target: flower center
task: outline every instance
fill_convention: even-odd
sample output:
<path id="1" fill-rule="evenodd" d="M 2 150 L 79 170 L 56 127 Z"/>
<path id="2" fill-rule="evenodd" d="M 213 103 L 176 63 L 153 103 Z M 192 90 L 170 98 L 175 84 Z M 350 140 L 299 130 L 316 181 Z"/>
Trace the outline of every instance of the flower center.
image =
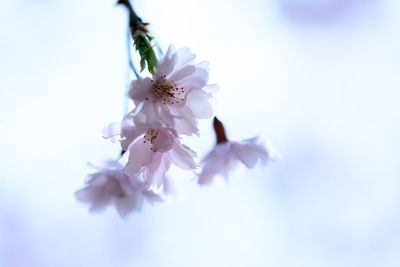
<path id="1" fill-rule="evenodd" d="M 178 85 L 173 81 L 167 80 L 165 74 L 155 81 L 153 81 L 153 93 L 156 99 L 160 101 L 164 104 L 178 104 L 183 102 L 184 100 L 184 91 L 183 87 L 178 87 Z"/>
<path id="2" fill-rule="evenodd" d="M 148 142 L 153 145 L 156 141 L 157 140 L 158 132 L 156 129 L 152 128 L 151 128 L 147 130 L 144 136 L 144 142 Z"/>

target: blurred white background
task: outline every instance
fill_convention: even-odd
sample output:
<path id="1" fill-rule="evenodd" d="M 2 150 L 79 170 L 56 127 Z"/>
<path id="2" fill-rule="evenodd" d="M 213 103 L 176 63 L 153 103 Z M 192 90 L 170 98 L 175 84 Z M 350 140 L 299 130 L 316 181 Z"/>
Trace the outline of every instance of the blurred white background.
<path id="1" fill-rule="evenodd" d="M 209 188 L 200 188 L 181 179 L 180 191 L 171 202 L 145 207 L 141 213 L 122 220 L 112 208 L 101 214 L 91 214 L 73 196 L 74 191 L 82 187 L 84 176 L 91 171 L 85 162 L 105 160 L 118 154 L 118 148 L 102 139 L 100 131 L 107 124 L 121 119 L 128 72 L 126 61 L 126 11 L 111 0 L 1 0 L 0 7 L 0 259 L 0 267 L 21 267 L 196 266 L 351 267 L 400 266 L 400 105 L 400 2 L 395 0 L 255 0 L 239 1 L 151 0 L 134 2 L 137 11 L 144 20 L 152 23 L 152 31 L 165 49 L 170 43 L 191 48 L 199 58 L 211 61 L 211 79 L 220 85 L 218 113 L 227 126 L 231 139 L 248 138 L 260 134 L 270 139 L 285 158 L 270 167 L 232 173 L 230 184 L 217 184 Z M 202 122 L 202 137 L 186 141 L 204 155 L 214 142 L 209 122 Z"/>

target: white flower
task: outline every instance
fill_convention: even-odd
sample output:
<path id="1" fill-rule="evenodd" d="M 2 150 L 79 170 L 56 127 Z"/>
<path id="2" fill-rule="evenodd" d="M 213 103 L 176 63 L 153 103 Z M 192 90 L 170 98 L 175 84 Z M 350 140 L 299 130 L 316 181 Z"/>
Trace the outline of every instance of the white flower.
<path id="1" fill-rule="evenodd" d="M 275 159 L 276 159 L 275 153 L 268 149 L 263 140 L 257 137 L 240 142 L 227 140 L 217 144 L 212 151 L 208 153 L 202 161 L 202 170 L 199 175 L 198 183 L 202 185 L 210 184 L 213 180 L 215 176 L 220 175 L 224 176 L 227 180 L 228 176 L 228 172 L 234 167 L 241 162 L 248 168 L 253 168 L 259 160 L 260 162 L 267 163 Z"/>
<path id="2" fill-rule="evenodd" d="M 141 210 L 145 199 L 151 203 L 162 200 L 162 192 L 157 192 L 147 189 L 145 185 L 126 175 L 123 170 L 123 166 L 117 161 L 105 162 L 104 166 L 97 167 L 98 171 L 88 176 L 85 182 L 87 186 L 82 189 L 75 192 L 75 197 L 82 202 L 88 202 L 90 205 L 90 211 L 98 211 L 102 210 L 109 205 L 114 205 L 121 217 L 123 217 L 132 212 Z"/>
<path id="3" fill-rule="evenodd" d="M 195 64 L 195 55 L 191 53 L 189 49 L 185 48 L 175 50 L 171 45 L 164 58 L 157 67 L 153 78 L 140 78 L 131 82 L 128 95 L 134 102 L 136 107 L 133 113 L 135 113 L 135 122 L 145 122 L 150 124 L 159 121 L 167 127 L 174 128 L 180 134 L 190 135 L 194 133 L 198 135 L 197 119 L 201 119 L 210 118 L 213 114 L 212 106 L 209 101 L 213 98 L 212 93 L 216 91 L 216 87 L 207 86 L 208 76 L 208 65 L 206 62 Z"/>

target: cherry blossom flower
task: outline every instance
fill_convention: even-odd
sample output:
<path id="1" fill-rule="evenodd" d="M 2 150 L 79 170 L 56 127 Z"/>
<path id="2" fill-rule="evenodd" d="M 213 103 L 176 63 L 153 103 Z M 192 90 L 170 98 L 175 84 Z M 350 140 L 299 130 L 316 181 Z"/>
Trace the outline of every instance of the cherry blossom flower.
<path id="1" fill-rule="evenodd" d="M 96 167 L 97 171 L 86 178 L 85 187 L 75 192 L 75 196 L 79 201 L 88 203 L 91 211 L 99 211 L 110 205 L 114 206 L 122 217 L 141 209 L 145 200 L 151 203 L 163 200 L 169 193 L 173 193 L 174 187 L 167 174 L 173 165 L 185 170 L 197 172 L 196 153 L 187 146 L 181 143 L 180 138 L 184 135 L 199 135 L 198 120 L 211 118 L 213 114 L 214 93 L 219 89 L 216 85 L 208 85 L 209 73 L 207 62 L 196 63 L 196 56 L 187 48 L 176 49 L 171 45 L 164 57 L 159 62 L 153 48 L 153 38 L 147 30 L 147 25 L 135 13 L 129 1 L 117 1 L 128 9 L 130 18 L 130 29 L 136 50 L 140 56 L 141 73 L 146 67 L 152 77 L 141 77 L 136 71 L 134 63 L 130 62 L 137 79 L 132 81 L 129 87 L 128 96 L 135 106 L 133 110 L 124 116 L 122 122 L 109 124 L 103 131 L 104 137 L 120 144 L 122 151 L 118 160 L 106 162 L 103 166 Z M 235 166 L 241 163 L 251 169 L 259 162 L 268 163 L 276 158 L 276 153 L 261 138 L 257 137 L 239 142 L 228 140 L 222 123 L 214 116 L 214 128 L 217 139 L 217 144 L 202 161 L 202 168 L 198 176 L 198 184 L 210 184 L 217 175 L 227 176 L 228 172 Z"/>
<path id="2" fill-rule="evenodd" d="M 181 168 L 187 170 L 195 169 L 197 166 L 193 158 L 196 156 L 195 152 L 185 145 L 181 144 L 174 131 L 168 128 L 161 127 L 159 128 L 147 128 L 143 136 L 129 143 L 129 138 L 132 136 L 127 129 L 123 129 L 121 136 L 123 138 L 121 142 L 123 146 L 123 148 L 129 152 L 129 159 L 124 169 L 128 175 L 136 175 L 142 179 L 142 181 L 150 187 L 155 186 L 157 187 L 161 185 L 166 172 L 168 171 L 172 163 Z M 134 127 L 131 131 L 137 131 Z"/>
<path id="3" fill-rule="evenodd" d="M 124 119 L 120 125 L 116 124 L 111 124 L 103 130 L 103 134 L 107 139 L 119 135 L 122 149 L 129 154 L 127 163 L 124 169 L 125 173 L 129 176 L 133 176 L 149 188 L 155 189 L 161 186 L 163 182 L 166 173 L 169 169 L 172 163 L 181 169 L 192 170 L 198 167 L 193 157 L 197 154 L 188 147 L 180 142 L 176 132 L 172 129 L 164 127 L 159 124 L 142 124 L 136 125 L 129 114 Z"/>
<path id="4" fill-rule="evenodd" d="M 159 121 L 166 126 L 174 129 L 180 134 L 190 135 L 194 133 L 198 135 L 197 119 L 202 119 L 211 118 L 213 114 L 212 106 L 210 102 L 213 98 L 213 93 L 217 90 L 216 86 L 211 86 L 207 85 L 208 77 L 208 63 L 204 62 L 195 64 L 195 55 L 191 53 L 189 49 L 183 48 L 177 50 L 172 46 L 170 46 L 164 58 L 156 68 L 155 72 L 152 78 L 139 78 L 131 83 L 128 95 L 133 100 L 136 107 L 133 112 L 135 121 L 145 121 L 150 124 Z"/>
<path id="5" fill-rule="evenodd" d="M 145 200 L 151 203 L 157 202 L 163 200 L 163 192 L 159 190 L 159 192 L 148 189 L 145 184 L 139 182 L 131 177 L 127 176 L 123 170 L 123 165 L 116 161 L 105 162 L 104 166 L 94 167 L 99 171 L 87 176 L 85 183 L 86 183 L 86 187 L 75 192 L 75 196 L 79 201 L 89 203 L 90 207 L 89 210 L 94 212 L 103 210 L 107 206 L 114 205 L 121 217 L 123 217 L 132 212 L 141 210 Z"/>
<path id="6" fill-rule="evenodd" d="M 215 176 L 221 175 L 226 179 L 228 179 L 228 172 L 240 163 L 243 163 L 248 168 L 253 168 L 258 161 L 265 163 L 278 159 L 278 154 L 273 150 L 271 146 L 267 146 L 265 141 L 261 138 L 257 137 L 239 142 L 237 141 L 230 141 L 226 136 L 222 123 L 216 118 L 214 118 L 214 127 L 217 138 L 217 143 L 213 149 L 206 155 L 202 161 L 202 169 L 198 178 L 198 184 L 205 185 L 211 184 Z"/>

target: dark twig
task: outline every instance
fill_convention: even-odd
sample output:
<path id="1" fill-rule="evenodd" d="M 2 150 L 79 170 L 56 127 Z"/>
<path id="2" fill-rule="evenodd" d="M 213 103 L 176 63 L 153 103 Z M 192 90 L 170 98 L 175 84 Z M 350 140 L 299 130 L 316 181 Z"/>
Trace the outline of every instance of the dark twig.
<path id="1" fill-rule="evenodd" d="M 147 33 L 147 28 L 149 24 L 144 22 L 143 21 L 136 13 L 134 10 L 132 5 L 129 0 L 118 0 L 117 4 L 119 4 L 123 5 L 127 8 L 129 15 L 129 26 L 131 33 L 132 37 L 133 37 L 136 31 L 139 30 L 144 32 Z"/>

